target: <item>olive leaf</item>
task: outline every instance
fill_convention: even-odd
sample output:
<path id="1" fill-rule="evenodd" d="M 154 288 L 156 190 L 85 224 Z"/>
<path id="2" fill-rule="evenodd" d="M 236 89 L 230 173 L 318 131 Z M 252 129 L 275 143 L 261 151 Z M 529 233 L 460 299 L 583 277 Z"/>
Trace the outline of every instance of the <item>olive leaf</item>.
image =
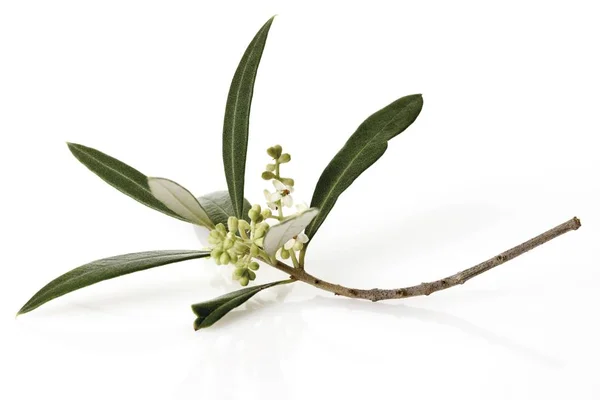
<path id="1" fill-rule="evenodd" d="M 53 280 L 37 292 L 19 311 L 17 315 L 29 312 L 49 301 L 71 292 L 99 282 L 135 272 L 173 263 L 210 256 L 210 252 L 204 251 L 180 250 L 170 250 L 168 251 L 151 251 L 128 254 L 97 260 L 74 269 Z"/>
<path id="2" fill-rule="evenodd" d="M 190 307 L 197 317 L 194 323 L 194 329 L 197 330 L 211 326 L 232 310 L 246 302 L 256 294 L 265 289 L 275 286 L 293 282 L 293 280 L 285 280 L 254 286 L 235 291 L 218 297 L 211 300 L 195 304 Z"/>
<path id="3" fill-rule="evenodd" d="M 236 216 L 243 219 L 245 169 L 250 112 L 256 75 L 270 27 L 274 18 L 273 16 L 262 26 L 248 46 L 235 72 L 230 88 L 227 100 L 224 120 L 223 137 L 223 160 L 228 189 Z"/>
<path id="4" fill-rule="evenodd" d="M 228 191 L 216 191 L 197 198 L 198 201 L 209 217 L 212 222 L 216 225 L 220 223 L 226 226 L 229 216 L 234 216 L 235 214 Z M 251 206 L 250 202 L 246 199 L 244 199 L 244 203 L 242 216 L 247 222 L 251 222 L 247 212 L 250 210 Z"/>
<path id="5" fill-rule="evenodd" d="M 84 165 L 107 183 L 128 196 L 149 207 L 175 218 L 186 221 L 185 218 L 172 211 L 160 201 L 153 196 L 148 185 L 147 176 L 126 164 L 110 156 L 95 149 L 79 144 L 71 143 L 67 143 L 70 150 L 75 157 Z"/>
<path id="6" fill-rule="evenodd" d="M 320 209 L 319 213 L 308 227 L 305 232 L 309 239 L 313 237 L 335 204 L 338 198 L 353 182 L 357 177 L 379 159 L 385 152 L 387 148 L 387 142 L 410 126 L 417 118 L 422 108 L 423 100 L 421 94 L 416 94 L 400 98 L 367 118 L 357 129 L 342 148 L 334 157 L 324 170 L 319 179 L 312 198 L 311 207 L 316 207 Z"/>
<path id="7" fill-rule="evenodd" d="M 172 211 L 181 216 L 186 220 L 197 225 L 205 226 L 210 229 L 214 228 L 214 224 L 207 213 L 196 198 L 185 188 L 173 181 L 163 178 L 148 177 L 148 185 L 153 195 Z"/>
<path id="8" fill-rule="evenodd" d="M 319 210 L 316 208 L 310 208 L 310 209 L 289 218 L 280 223 L 269 228 L 264 237 L 263 248 L 268 255 L 272 256 L 289 240 L 301 233 L 318 214 Z"/>

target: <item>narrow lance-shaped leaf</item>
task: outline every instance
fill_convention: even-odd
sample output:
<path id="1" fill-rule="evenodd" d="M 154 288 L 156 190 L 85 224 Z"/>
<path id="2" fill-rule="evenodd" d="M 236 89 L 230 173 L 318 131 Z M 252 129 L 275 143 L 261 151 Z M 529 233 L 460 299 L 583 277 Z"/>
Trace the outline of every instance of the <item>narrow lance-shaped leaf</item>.
<path id="1" fill-rule="evenodd" d="M 153 195 L 173 212 L 183 217 L 188 221 L 198 225 L 204 226 L 210 229 L 214 228 L 214 225 L 204 209 L 195 197 L 185 188 L 173 181 L 163 178 L 150 177 L 148 180 L 148 185 Z"/>
<path id="2" fill-rule="evenodd" d="M 223 159 L 228 188 L 236 217 L 243 218 L 243 212 L 245 169 L 250 112 L 256 75 L 270 27 L 274 18 L 272 16 L 257 33 L 247 48 L 238 66 L 233 78 L 227 100 L 224 120 L 223 137 Z"/>
<path id="3" fill-rule="evenodd" d="M 68 147 L 72 153 L 80 162 L 106 182 L 118 190 L 145 205 L 172 217 L 185 221 L 185 218 L 175 213 L 168 208 L 160 201 L 153 196 L 148 185 L 147 176 L 126 164 L 110 156 L 95 149 L 78 144 L 72 143 L 68 143 Z"/>
<path id="4" fill-rule="evenodd" d="M 379 159 L 385 152 L 387 148 L 387 142 L 410 126 L 417 118 L 422 108 L 423 100 L 421 94 L 417 94 L 400 98 L 372 115 L 364 121 L 327 166 L 320 177 L 315 189 L 311 203 L 311 207 L 316 207 L 320 209 L 319 213 L 307 228 L 305 233 L 309 238 L 313 237 L 335 204 L 338 198 L 352 183 L 359 175 Z"/>
<path id="5" fill-rule="evenodd" d="M 228 218 L 235 215 L 228 191 L 216 191 L 197 198 L 200 204 L 207 214 L 212 222 L 216 225 L 220 223 L 227 225 Z M 251 222 L 247 212 L 250 210 L 251 206 L 250 202 L 244 198 L 243 217 L 247 222 Z"/>
<path id="6" fill-rule="evenodd" d="M 210 256 L 210 252 L 204 251 L 180 250 L 171 250 L 169 251 L 152 251 L 128 254 L 97 260 L 74 269 L 50 282 L 35 294 L 19 311 L 17 315 L 29 312 L 49 301 L 66 294 L 102 281 L 139 271 L 168 264 Z"/>
<path id="7" fill-rule="evenodd" d="M 285 220 L 279 224 L 270 227 L 264 238 L 263 245 L 264 250 L 268 255 L 272 256 L 289 240 L 301 233 L 318 214 L 319 210 L 316 208 L 310 208 L 302 213 Z"/>
<path id="8" fill-rule="evenodd" d="M 197 317 L 194 323 L 194 329 L 197 330 L 211 326 L 232 310 L 246 302 L 256 294 L 265 289 L 275 286 L 293 282 L 293 280 L 284 280 L 246 288 L 226 294 L 208 301 L 199 303 L 192 305 L 192 309 Z"/>

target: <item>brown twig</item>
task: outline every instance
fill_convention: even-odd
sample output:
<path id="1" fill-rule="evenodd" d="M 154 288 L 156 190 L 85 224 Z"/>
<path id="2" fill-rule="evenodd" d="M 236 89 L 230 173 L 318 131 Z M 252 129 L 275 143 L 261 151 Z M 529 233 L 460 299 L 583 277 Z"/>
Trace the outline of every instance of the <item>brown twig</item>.
<path id="1" fill-rule="evenodd" d="M 324 281 L 308 273 L 304 269 L 292 267 L 279 261 L 272 266 L 288 274 L 294 279 L 341 296 L 370 300 L 374 302 L 384 300 L 404 298 L 431 294 L 463 283 L 518 256 L 559 236 L 572 230 L 577 230 L 581 225 L 580 220 L 575 217 L 525 242 L 502 253 L 475 266 L 439 280 L 431 282 L 426 282 L 419 285 L 395 289 L 358 289 L 350 288 Z"/>

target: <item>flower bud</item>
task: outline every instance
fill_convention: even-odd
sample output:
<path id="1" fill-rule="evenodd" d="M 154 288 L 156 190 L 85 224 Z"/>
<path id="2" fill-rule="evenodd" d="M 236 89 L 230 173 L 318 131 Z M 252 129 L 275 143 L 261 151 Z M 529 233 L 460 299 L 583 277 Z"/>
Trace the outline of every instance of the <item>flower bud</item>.
<path id="1" fill-rule="evenodd" d="M 283 259 L 287 259 L 290 258 L 290 253 L 289 251 L 285 249 L 281 249 L 281 256 Z"/>
<path id="2" fill-rule="evenodd" d="M 256 262 L 252 262 L 250 263 L 248 268 L 254 271 L 258 270 L 259 268 L 259 264 Z"/>
<path id="3" fill-rule="evenodd" d="M 270 218 L 272 215 L 272 213 L 270 209 L 266 208 L 267 209 L 262 210 L 261 214 L 264 219 Z"/>
<path id="4" fill-rule="evenodd" d="M 255 231 L 254 235 L 254 239 L 257 239 L 262 238 L 265 234 L 265 230 L 261 228 L 257 228 Z"/>
<path id="5" fill-rule="evenodd" d="M 273 158 L 276 159 L 280 157 L 282 152 L 282 148 L 280 145 L 276 145 L 267 149 L 267 154 Z"/>
<path id="6" fill-rule="evenodd" d="M 252 209 L 248 211 L 248 215 L 249 217 L 252 221 L 256 221 L 260 215 L 256 210 Z"/>
<path id="7" fill-rule="evenodd" d="M 211 257 L 215 259 L 219 259 L 222 253 L 222 250 L 218 249 L 213 249 L 211 252 Z"/>
<path id="8" fill-rule="evenodd" d="M 277 165 L 273 164 L 270 163 L 266 165 L 266 171 L 270 171 L 271 172 L 275 171 L 276 167 L 276 166 Z"/>
<path id="9" fill-rule="evenodd" d="M 233 247 L 234 241 L 232 239 L 228 238 L 223 242 L 223 249 L 226 250 L 231 249 Z"/>
<path id="10" fill-rule="evenodd" d="M 281 178 L 280 180 L 284 185 L 289 186 L 294 186 L 295 181 L 291 178 Z"/>
<path id="11" fill-rule="evenodd" d="M 240 277 L 239 282 L 241 286 L 247 286 L 249 282 L 249 276 L 247 275 L 243 275 L 245 276 Z"/>
<path id="12" fill-rule="evenodd" d="M 233 248 L 238 254 L 242 254 L 246 252 L 247 248 L 247 246 L 240 241 L 236 241 Z"/>
<path id="13" fill-rule="evenodd" d="M 234 249 L 228 249 L 227 252 L 230 258 L 230 262 L 233 264 L 235 264 L 238 260 L 238 255 Z"/>
<path id="14" fill-rule="evenodd" d="M 256 204 L 252 205 L 251 209 L 256 211 L 257 213 L 261 213 L 261 206 L 259 204 Z"/>
<path id="15" fill-rule="evenodd" d="M 268 171 L 264 171 L 261 176 L 263 180 L 270 180 L 275 178 L 275 176 L 272 172 Z"/>
<path id="16" fill-rule="evenodd" d="M 251 271 L 252 270 L 247 270 L 248 277 L 250 281 L 254 281 L 256 279 L 256 275 L 255 272 Z"/>
<path id="17" fill-rule="evenodd" d="M 259 249 L 257 245 L 256 244 L 252 244 L 250 248 L 250 254 L 254 257 L 258 256 L 259 252 Z"/>
<path id="18" fill-rule="evenodd" d="M 226 265 L 230 262 L 230 258 L 228 254 L 229 253 L 223 252 L 225 253 L 222 253 L 219 259 L 219 261 L 222 263 L 220 264 Z"/>
<path id="19" fill-rule="evenodd" d="M 233 273 L 233 276 L 236 280 L 240 278 L 246 274 L 246 269 L 242 267 L 240 268 L 236 268 Z"/>
<path id="20" fill-rule="evenodd" d="M 284 163 L 288 163 L 291 159 L 291 157 L 289 153 L 284 153 L 278 158 L 278 162 L 283 164 Z"/>
<path id="21" fill-rule="evenodd" d="M 238 229 L 240 232 L 240 234 L 243 230 L 245 232 L 249 230 L 250 230 L 250 224 L 245 220 L 241 219 L 239 220 L 238 221 Z"/>
<path id="22" fill-rule="evenodd" d="M 232 216 L 231 215 L 228 219 L 228 229 L 230 233 L 233 233 L 237 231 L 238 227 L 238 220 L 236 217 Z"/>
<path id="23" fill-rule="evenodd" d="M 215 228 L 217 231 L 219 233 L 224 236 L 228 233 L 227 232 L 224 225 L 222 223 L 218 223 Z"/>
<path id="24" fill-rule="evenodd" d="M 298 251 L 302 250 L 303 246 L 303 243 L 298 241 L 296 241 L 293 246 L 293 250 Z"/>

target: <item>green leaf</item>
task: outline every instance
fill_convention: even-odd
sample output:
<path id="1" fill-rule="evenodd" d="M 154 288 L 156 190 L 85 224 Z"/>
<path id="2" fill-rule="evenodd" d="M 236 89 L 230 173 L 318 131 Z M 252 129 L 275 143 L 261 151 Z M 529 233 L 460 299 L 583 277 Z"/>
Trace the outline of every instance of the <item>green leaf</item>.
<path id="1" fill-rule="evenodd" d="M 153 195 L 172 211 L 181 216 L 186 220 L 192 223 L 212 229 L 214 225 L 207 213 L 195 197 L 185 188 L 173 181 L 163 178 L 158 178 L 150 177 L 148 180 L 148 185 Z"/>
<path id="2" fill-rule="evenodd" d="M 198 318 L 194 321 L 194 329 L 197 330 L 209 327 L 219 320 L 229 312 L 247 301 L 256 294 L 261 291 L 268 288 L 279 285 L 293 282 L 293 280 L 284 280 L 246 288 L 226 294 L 208 301 L 199 303 L 192 305 L 192 310 Z"/>
<path id="3" fill-rule="evenodd" d="M 211 221 L 216 225 L 221 223 L 227 226 L 228 216 L 235 216 L 235 214 L 228 191 L 219 191 L 207 194 L 198 198 L 199 202 L 208 215 Z M 243 217 L 246 221 L 250 222 L 248 215 L 251 205 L 248 200 L 244 199 Z"/>
<path id="4" fill-rule="evenodd" d="M 223 137 L 223 159 L 228 188 L 236 217 L 243 218 L 245 169 L 250 112 L 256 75 L 270 27 L 274 18 L 272 16 L 257 33 L 247 48 L 238 66 L 233 78 L 227 100 L 224 120 Z"/>
<path id="5" fill-rule="evenodd" d="M 128 254 L 97 260 L 74 269 L 50 282 L 35 294 L 19 311 L 17 315 L 29 312 L 49 301 L 66 294 L 90 285 L 106 280 L 139 271 L 168 264 L 210 256 L 210 252 L 204 251 L 180 250 L 173 250 L 169 251 L 152 251 Z"/>
<path id="6" fill-rule="evenodd" d="M 268 255 L 272 256 L 289 240 L 301 233 L 318 214 L 319 210 L 316 208 L 311 208 L 299 214 L 291 217 L 276 225 L 269 228 L 264 238 L 263 247 L 265 251 Z"/>
<path id="7" fill-rule="evenodd" d="M 403 97 L 395 101 L 366 119 L 327 166 L 320 177 L 315 189 L 310 206 L 319 208 L 320 212 L 308 227 L 305 232 L 309 239 L 313 237 L 335 204 L 338 198 L 352 183 L 359 175 L 379 159 L 385 152 L 387 148 L 387 142 L 410 126 L 417 118 L 422 108 L 423 100 L 421 94 L 416 94 Z"/>
<path id="8" fill-rule="evenodd" d="M 80 162 L 106 182 L 118 190 L 145 205 L 177 219 L 186 220 L 178 215 L 165 206 L 164 204 L 153 196 L 148 185 L 147 176 L 137 170 L 114 158 L 95 149 L 78 144 L 72 143 L 67 143 L 69 148 L 72 153 Z"/>

